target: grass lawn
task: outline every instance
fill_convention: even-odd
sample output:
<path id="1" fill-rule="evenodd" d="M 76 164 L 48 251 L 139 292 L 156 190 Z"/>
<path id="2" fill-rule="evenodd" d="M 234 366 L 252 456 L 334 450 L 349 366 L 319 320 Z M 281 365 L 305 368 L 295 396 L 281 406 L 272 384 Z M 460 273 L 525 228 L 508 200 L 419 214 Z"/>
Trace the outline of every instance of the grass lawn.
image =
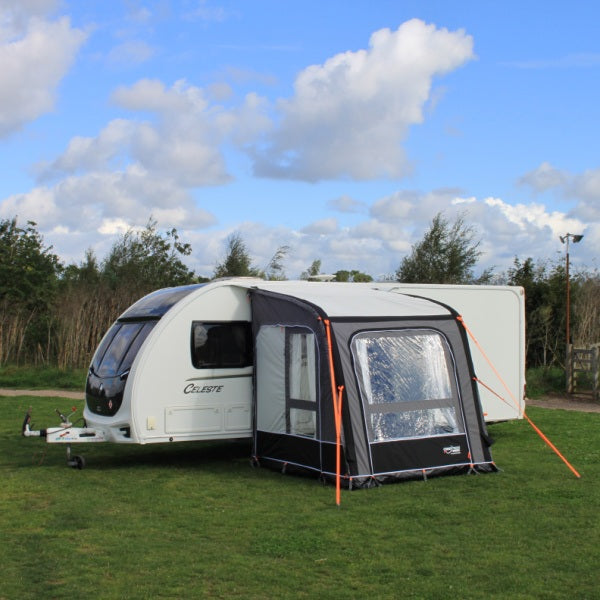
<path id="1" fill-rule="evenodd" d="M 45 389 L 56 389 L 63 390 L 84 391 L 86 382 L 87 369 L 59 369 L 55 367 L 47 366 L 26 366 L 4 365 L 0 367 L 0 388 L 9 388 L 34 390 Z"/>
<path id="2" fill-rule="evenodd" d="M 528 413 L 583 475 L 577 480 L 523 420 L 492 425 L 494 459 L 502 470 L 493 474 L 434 478 L 342 493 L 342 505 L 336 508 L 333 488 L 308 478 L 249 467 L 249 444 L 244 442 L 158 446 L 89 445 L 75 449 L 86 456 L 88 467 L 82 471 L 66 467 L 64 447 L 19 436 L 25 409 L 32 404 L 34 428 L 57 425 L 54 408 L 68 409 L 74 401 L 28 397 L 0 398 L 3 415 L 0 425 L 0 561 L 0 598 L 185 598 L 429 598 L 433 599 L 496 598 L 597 598 L 600 592 L 600 415 L 531 408 Z"/>

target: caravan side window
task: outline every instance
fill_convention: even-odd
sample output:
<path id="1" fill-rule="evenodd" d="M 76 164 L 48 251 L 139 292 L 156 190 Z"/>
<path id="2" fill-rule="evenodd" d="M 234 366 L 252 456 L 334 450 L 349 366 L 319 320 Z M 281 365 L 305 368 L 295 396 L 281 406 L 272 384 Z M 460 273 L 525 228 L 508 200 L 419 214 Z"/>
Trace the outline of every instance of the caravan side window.
<path id="1" fill-rule="evenodd" d="M 191 335 L 191 356 L 193 366 L 198 369 L 215 368 L 240 368 L 252 365 L 252 344 L 251 327 L 249 322 L 205 322 L 193 321 Z"/>

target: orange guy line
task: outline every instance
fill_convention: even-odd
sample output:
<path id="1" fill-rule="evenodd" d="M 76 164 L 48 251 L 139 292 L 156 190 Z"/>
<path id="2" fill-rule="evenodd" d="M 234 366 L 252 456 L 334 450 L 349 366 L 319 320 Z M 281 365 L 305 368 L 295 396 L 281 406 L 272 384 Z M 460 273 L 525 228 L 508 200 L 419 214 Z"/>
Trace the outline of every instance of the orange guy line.
<path id="1" fill-rule="evenodd" d="M 578 478 L 582 477 L 578 472 L 550 440 L 533 422 L 528 416 L 524 410 L 521 410 L 519 404 L 507 385 L 495 367 L 492 363 L 475 337 L 464 321 L 463 317 L 459 315 L 457 319 L 462 325 L 469 336 L 473 341 L 507 392 L 519 412 L 527 421 L 534 430 L 541 438 L 556 454 L 572 472 Z M 489 389 L 487 386 L 483 386 Z"/>

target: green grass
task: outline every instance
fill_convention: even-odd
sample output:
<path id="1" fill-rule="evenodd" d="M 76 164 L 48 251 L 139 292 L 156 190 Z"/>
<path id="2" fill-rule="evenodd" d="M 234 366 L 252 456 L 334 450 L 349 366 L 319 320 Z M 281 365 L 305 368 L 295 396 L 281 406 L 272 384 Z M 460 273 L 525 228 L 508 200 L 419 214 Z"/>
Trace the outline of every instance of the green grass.
<path id="1" fill-rule="evenodd" d="M 40 389 L 52 389 L 82 391 L 85 389 L 85 385 L 87 369 L 59 369 L 55 367 L 39 366 L 18 366 L 6 365 L 0 367 L 0 388 L 27 389 L 37 390 Z"/>
<path id="2" fill-rule="evenodd" d="M 566 384 L 566 377 L 564 369 L 556 367 L 538 367 L 527 369 L 526 373 L 527 391 L 528 398 L 538 398 L 553 393 L 561 393 L 565 392 Z"/>
<path id="3" fill-rule="evenodd" d="M 502 470 L 495 474 L 444 477 L 389 485 L 367 490 L 343 491 L 341 507 L 335 506 L 333 486 L 323 486 L 314 479 L 249 467 L 247 442 L 135 446 L 92 444 L 76 449 L 86 455 L 88 466 L 83 471 L 66 467 L 64 448 L 19 435 L 25 409 L 32 404 L 34 427 L 56 425 L 55 408 L 67 409 L 74 401 L 28 397 L 0 398 L 3 415 L 0 425 L 0 560 L 0 598 L 145 598 L 417 598 L 421 599 L 510 598 L 598 598 L 600 542 L 600 486 L 599 415 L 531 408 L 528 413 L 583 475 L 576 479 L 523 420 L 492 425 L 494 459 Z"/>

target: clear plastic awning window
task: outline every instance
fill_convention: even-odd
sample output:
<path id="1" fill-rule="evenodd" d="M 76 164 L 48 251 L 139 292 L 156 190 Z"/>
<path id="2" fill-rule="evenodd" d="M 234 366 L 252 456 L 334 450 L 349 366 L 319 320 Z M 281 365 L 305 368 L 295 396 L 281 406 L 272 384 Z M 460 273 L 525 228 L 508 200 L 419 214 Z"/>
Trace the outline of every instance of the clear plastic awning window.
<path id="1" fill-rule="evenodd" d="M 399 330 L 395 331 L 376 331 L 359 333 L 352 339 L 352 352 L 368 424 L 369 436 L 371 442 L 457 433 L 461 430 L 457 418 L 457 404 L 450 371 L 453 367 L 447 342 L 440 333 L 430 330 Z"/>

